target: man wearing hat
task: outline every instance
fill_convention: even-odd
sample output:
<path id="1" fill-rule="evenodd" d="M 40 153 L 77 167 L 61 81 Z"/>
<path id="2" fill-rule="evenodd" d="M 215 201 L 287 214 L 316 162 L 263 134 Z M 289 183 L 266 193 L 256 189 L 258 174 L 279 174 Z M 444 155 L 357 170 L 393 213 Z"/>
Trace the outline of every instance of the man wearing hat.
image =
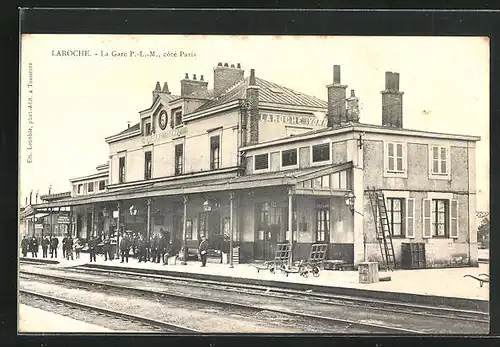
<path id="1" fill-rule="evenodd" d="M 199 246 L 199 251 L 200 257 L 202 264 L 201 266 L 204 267 L 206 266 L 207 258 L 208 241 L 206 237 L 207 236 L 203 236 Z"/>

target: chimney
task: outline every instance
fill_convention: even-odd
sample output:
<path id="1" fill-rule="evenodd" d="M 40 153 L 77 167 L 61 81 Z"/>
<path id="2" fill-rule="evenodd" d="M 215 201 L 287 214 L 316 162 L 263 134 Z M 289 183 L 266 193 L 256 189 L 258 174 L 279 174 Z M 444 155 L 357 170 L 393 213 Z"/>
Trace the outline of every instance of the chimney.
<path id="1" fill-rule="evenodd" d="M 333 83 L 326 86 L 328 90 L 328 108 L 327 113 L 328 123 L 328 127 L 339 126 L 347 121 L 346 116 L 346 85 L 341 85 L 341 71 L 339 65 L 334 65 L 333 70 Z"/>
<path id="2" fill-rule="evenodd" d="M 248 85 L 246 93 L 248 105 L 246 116 L 247 119 L 246 124 L 248 125 L 247 130 L 247 134 L 246 139 L 249 141 L 246 141 L 249 145 L 258 143 L 259 141 L 259 86 L 256 85 L 255 74 L 255 70 L 251 68 L 250 72 L 249 87 Z"/>
<path id="3" fill-rule="evenodd" d="M 351 92 L 350 96 L 347 100 L 347 104 L 346 115 L 347 122 L 358 123 L 359 123 L 359 112 L 360 114 L 359 105 L 359 100 L 356 96 L 354 90 L 351 90 Z"/>
<path id="4" fill-rule="evenodd" d="M 228 63 L 223 64 L 218 62 L 218 66 L 214 68 L 214 94 L 215 96 L 219 95 L 226 90 L 240 81 L 244 79 L 244 70 L 241 69 L 241 65 L 238 64 L 235 68 L 233 63 L 230 68 Z"/>
<path id="5" fill-rule="evenodd" d="M 196 92 L 198 92 L 207 91 L 208 83 L 209 82 L 204 81 L 202 76 L 201 80 L 197 80 L 196 75 L 194 73 L 192 79 L 189 79 L 189 75 L 186 73 L 184 78 L 181 82 L 181 97 L 187 97 L 191 95 Z"/>
<path id="6" fill-rule="evenodd" d="M 388 127 L 403 128 L 403 115 L 402 102 L 403 92 L 399 91 L 399 73 L 389 72 L 385 72 L 385 90 L 381 92 L 382 96 L 382 125 Z"/>
<path id="7" fill-rule="evenodd" d="M 171 93 L 169 90 L 168 83 L 166 82 L 164 82 L 163 89 L 162 88 L 162 93 L 168 94 L 172 94 Z"/>
<path id="8" fill-rule="evenodd" d="M 154 102 L 156 98 L 161 91 L 160 81 L 159 83 L 157 80 L 155 88 L 152 93 L 153 97 L 153 102 Z"/>

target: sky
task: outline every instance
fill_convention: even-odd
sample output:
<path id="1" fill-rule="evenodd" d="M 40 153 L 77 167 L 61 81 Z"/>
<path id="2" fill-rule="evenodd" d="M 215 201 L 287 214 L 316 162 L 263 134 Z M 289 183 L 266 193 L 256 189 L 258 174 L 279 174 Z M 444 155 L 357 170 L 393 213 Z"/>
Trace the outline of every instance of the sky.
<path id="1" fill-rule="evenodd" d="M 381 95 L 386 71 L 398 72 L 400 76 L 400 89 L 403 93 L 403 116 L 404 128 L 480 136 L 476 151 L 477 193 L 477 211 L 489 211 L 489 39 L 481 37 L 421 37 L 209 36 L 160 35 L 156 36 L 108 35 L 23 35 L 21 43 L 20 176 L 20 204 L 33 190 L 33 203 L 36 191 L 44 195 L 52 185 L 52 193 L 70 191 L 69 179 L 95 173 L 96 167 L 109 159 L 109 148 L 104 138 L 126 129 L 127 122 L 138 123 L 140 111 L 151 107 L 154 84 L 168 82 L 171 93 L 180 95 L 180 81 L 186 74 L 201 76 L 212 86 L 214 67 L 219 63 L 240 64 L 247 77 L 251 68 L 255 69 L 256 76 L 327 101 L 326 85 L 332 83 L 333 65 L 341 65 L 342 83 L 355 91 L 360 100 L 360 122 L 381 125 Z M 60 56 L 63 50 L 88 51 L 89 56 Z M 158 57 L 139 57 L 141 49 L 145 54 L 153 50 Z"/>

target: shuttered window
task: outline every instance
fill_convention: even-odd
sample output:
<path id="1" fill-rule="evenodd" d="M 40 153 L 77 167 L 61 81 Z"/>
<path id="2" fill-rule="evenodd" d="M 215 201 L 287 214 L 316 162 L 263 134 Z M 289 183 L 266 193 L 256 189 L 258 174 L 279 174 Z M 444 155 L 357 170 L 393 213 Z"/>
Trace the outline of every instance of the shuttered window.
<path id="1" fill-rule="evenodd" d="M 407 216 L 406 221 L 406 237 L 409 238 L 414 238 L 415 236 L 415 208 L 414 203 L 415 203 L 414 199 L 410 198 L 411 199 L 407 199 L 407 205 L 406 212 Z"/>
<path id="2" fill-rule="evenodd" d="M 255 170 L 259 170 L 268 169 L 269 167 L 269 156 L 266 152 L 266 154 L 256 155 L 254 157 L 255 165 L 254 163 Z"/>
<path id="3" fill-rule="evenodd" d="M 441 237 L 447 237 L 449 228 L 449 200 L 438 199 L 434 199 L 432 202 L 432 208 L 431 212 L 432 216 L 432 236 Z"/>
<path id="4" fill-rule="evenodd" d="M 450 203 L 450 237 L 453 238 L 458 238 L 458 201 L 456 200 L 451 200 Z"/>
<path id="5" fill-rule="evenodd" d="M 431 230 L 431 200 L 429 199 L 423 199 L 422 204 L 422 211 L 423 231 L 423 236 L 424 238 L 428 238 L 432 237 Z"/>
<path id="6" fill-rule="evenodd" d="M 404 149 L 402 143 L 387 143 L 387 168 L 386 166 L 387 171 L 396 172 L 401 172 L 405 170 L 404 165 Z"/>

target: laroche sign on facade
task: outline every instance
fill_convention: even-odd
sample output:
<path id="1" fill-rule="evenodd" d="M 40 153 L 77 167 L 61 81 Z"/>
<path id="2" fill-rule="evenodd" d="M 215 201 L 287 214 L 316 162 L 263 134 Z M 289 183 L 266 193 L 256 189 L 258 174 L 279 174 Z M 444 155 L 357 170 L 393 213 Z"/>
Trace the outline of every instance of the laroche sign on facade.
<path id="1" fill-rule="evenodd" d="M 312 126 L 317 126 L 326 127 L 328 122 L 326 118 L 324 119 L 319 119 L 315 117 L 311 116 L 294 116 L 274 114 L 264 113 L 260 114 L 260 121 L 270 122 L 285 123 L 290 124 Z"/>

